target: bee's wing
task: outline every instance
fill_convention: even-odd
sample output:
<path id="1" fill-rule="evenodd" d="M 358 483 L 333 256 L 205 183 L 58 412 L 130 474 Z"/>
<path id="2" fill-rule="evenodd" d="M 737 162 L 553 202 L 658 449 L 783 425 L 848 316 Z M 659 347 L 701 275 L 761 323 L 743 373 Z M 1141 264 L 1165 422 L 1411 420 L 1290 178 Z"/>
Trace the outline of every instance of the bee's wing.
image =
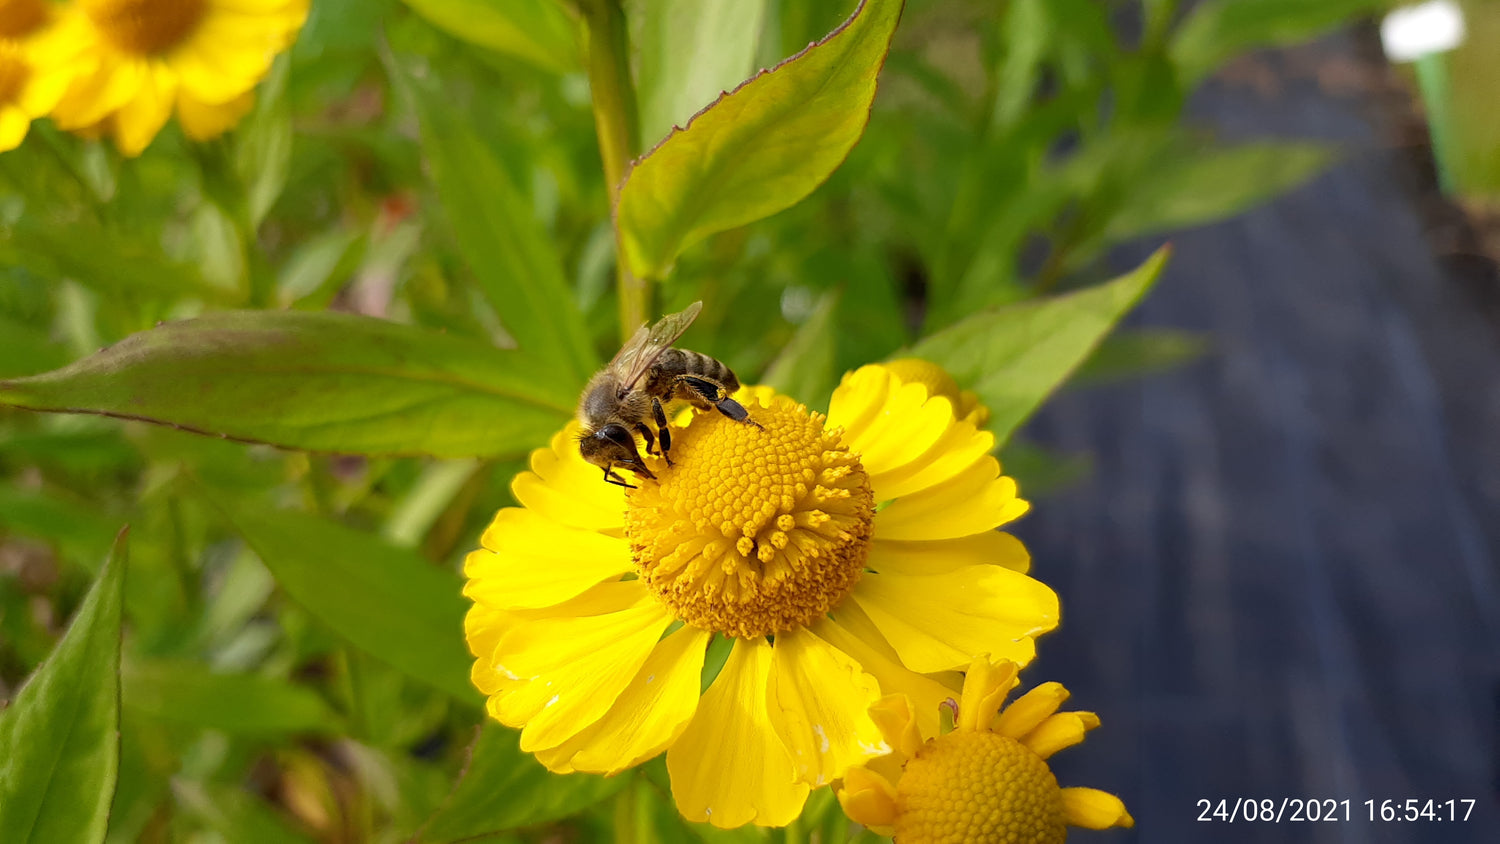
<path id="1" fill-rule="evenodd" d="M 631 338 L 610 363 L 609 368 L 620 375 L 620 390 L 632 389 L 651 367 L 659 356 L 678 339 L 696 318 L 702 308 L 702 302 L 698 300 L 679 313 L 667 315 L 650 327 L 642 326 Z"/>

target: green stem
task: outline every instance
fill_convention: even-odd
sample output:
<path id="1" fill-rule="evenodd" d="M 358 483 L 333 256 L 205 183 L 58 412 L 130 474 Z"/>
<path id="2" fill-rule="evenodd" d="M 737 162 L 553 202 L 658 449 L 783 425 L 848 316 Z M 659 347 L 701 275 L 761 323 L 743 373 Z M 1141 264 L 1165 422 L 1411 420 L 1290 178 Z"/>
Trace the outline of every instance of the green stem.
<path id="1" fill-rule="evenodd" d="M 1451 79 L 1449 74 L 1447 53 L 1438 52 L 1425 55 L 1417 59 L 1413 66 L 1426 113 L 1435 167 L 1442 192 L 1447 195 L 1454 195 L 1456 186 L 1454 175 L 1455 154 L 1452 127 L 1453 118 L 1450 106 Z"/>
<path id="2" fill-rule="evenodd" d="M 619 0 L 580 0 L 579 5 L 585 24 L 585 52 L 598 138 L 611 210 L 615 207 L 627 166 L 638 154 L 637 101 L 629 66 L 629 39 L 626 19 Z M 620 323 L 622 340 L 629 337 L 648 318 L 650 290 L 644 281 L 633 276 L 622 257 L 617 257 Z"/>

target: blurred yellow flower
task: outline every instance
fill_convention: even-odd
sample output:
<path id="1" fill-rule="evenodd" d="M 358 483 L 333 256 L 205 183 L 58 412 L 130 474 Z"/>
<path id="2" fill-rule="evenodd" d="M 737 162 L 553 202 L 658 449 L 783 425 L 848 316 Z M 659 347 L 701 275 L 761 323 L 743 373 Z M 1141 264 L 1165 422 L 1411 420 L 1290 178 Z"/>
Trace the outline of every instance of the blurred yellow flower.
<path id="1" fill-rule="evenodd" d="M 1034 656 L 1034 637 L 1057 625 L 1058 601 L 1051 589 L 1025 575 L 1030 559 L 1018 540 L 995 530 L 1029 508 L 990 453 L 995 437 L 954 416 L 952 401 L 881 366 L 867 366 L 845 377 L 826 417 L 761 387 L 737 395 L 762 428 L 735 423 L 716 413 L 694 414 L 672 437 L 673 468 L 651 457 L 658 480 L 628 491 L 607 483 L 578 453 L 576 425 L 569 424 L 512 484 L 522 507 L 502 509 L 466 561 L 467 641 L 477 659 L 472 674 L 493 718 L 522 730 L 520 745 L 554 771 L 618 772 L 666 751 L 674 798 L 685 817 L 723 827 L 787 824 L 798 815 L 810 790 L 889 750 L 869 710 L 884 694 L 901 693 L 922 706 L 926 734 L 937 733 L 937 706 L 958 689 L 958 674 L 978 652 L 996 652 L 1023 663 Z"/>
<path id="2" fill-rule="evenodd" d="M 50 67 L 37 63 L 35 56 L 36 44 L 45 37 L 54 18 L 51 5 L 45 0 L 0 0 L 0 152 L 15 149 L 25 138 L 32 120 L 45 114 L 53 108 L 62 95 L 68 78 Z"/>
<path id="3" fill-rule="evenodd" d="M 986 655 L 974 659 L 964 680 L 954 731 L 923 742 L 910 699 L 900 694 L 885 697 L 871 710 L 894 753 L 849 772 L 837 796 L 850 818 L 880 833 L 894 836 L 897 844 L 957 844 L 980 841 L 996 844 L 1062 844 L 1070 826 L 1098 829 L 1135 825 L 1120 799 L 1092 788 L 1060 788 L 1045 760 L 1057 751 L 1081 742 L 1100 722 L 1092 712 L 1057 712 L 1069 694 L 1059 683 L 1043 683 L 1001 711 L 1004 700 L 1017 683 L 1017 664 L 1004 660 L 992 664 Z"/>
<path id="4" fill-rule="evenodd" d="M 78 0 L 60 11 L 60 22 L 39 48 L 40 60 L 72 70 L 73 78 L 66 93 L 51 114 L 62 129 L 111 134 L 123 154 L 136 156 L 149 144 L 175 110 L 185 132 L 197 141 L 213 137 L 233 125 L 250 109 L 253 87 L 266 75 L 275 56 L 290 45 L 307 14 L 309 0 Z"/>

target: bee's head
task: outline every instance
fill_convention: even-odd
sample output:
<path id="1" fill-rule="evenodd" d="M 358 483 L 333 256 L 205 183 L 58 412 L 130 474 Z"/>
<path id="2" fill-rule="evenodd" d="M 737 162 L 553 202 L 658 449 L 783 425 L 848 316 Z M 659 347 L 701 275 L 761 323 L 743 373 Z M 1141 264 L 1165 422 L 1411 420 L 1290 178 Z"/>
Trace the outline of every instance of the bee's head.
<path id="1" fill-rule="evenodd" d="M 580 453 L 586 461 L 607 471 L 616 466 L 628 469 L 639 476 L 652 479 L 656 477 L 642 462 L 634 435 L 622 425 L 617 423 L 609 423 L 590 433 L 584 433 L 579 439 Z"/>

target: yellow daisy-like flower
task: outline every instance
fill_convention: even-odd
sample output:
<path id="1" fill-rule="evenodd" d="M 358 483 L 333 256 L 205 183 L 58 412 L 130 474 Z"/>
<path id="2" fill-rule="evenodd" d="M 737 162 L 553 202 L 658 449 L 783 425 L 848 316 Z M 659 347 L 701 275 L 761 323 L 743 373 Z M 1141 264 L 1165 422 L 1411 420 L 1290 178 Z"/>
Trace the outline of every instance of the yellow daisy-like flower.
<path id="1" fill-rule="evenodd" d="M 14 149 L 24 140 L 32 120 L 49 112 L 63 95 L 68 78 L 53 67 L 37 62 L 36 45 L 46 38 L 54 18 L 51 5 L 45 0 L 0 0 L 0 152 Z"/>
<path id="2" fill-rule="evenodd" d="M 61 129 L 109 133 L 124 154 L 134 156 L 144 150 L 175 110 L 185 132 L 197 141 L 213 137 L 236 123 L 250 108 L 253 87 L 266 75 L 276 55 L 288 47 L 307 16 L 309 0 L 77 0 L 63 11 L 56 32 L 44 42 L 43 55 L 48 62 L 73 69 L 73 81 L 51 115 Z"/>
<path id="3" fill-rule="evenodd" d="M 673 467 L 649 457 L 656 478 L 628 491 L 604 482 L 599 469 L 579 457 L 576 424 L 557 434 L 512 483 L 521 507 L 501 510 L 466 563 L 467 639 L 476 660 L 472 676 L 495 719 L 522 730 L 520 745 L 554 771 L 619 772 L 665 751 L 677 807 L 687 818 L 725 827 L 786 824 L 798 815 L 811 788 L 830 783 L 872 757 L 890 752 L 868 708 L 886 694 L 903 693 L 930 713 L 921 726 L 930 736 L 938 730 L 937 706 L 959 689 L 957 673 L 979 652 L 996 652 L 1022 663 L 1034 656 L 1034 637 L 1057 625 L 1058 601 L 1051 589 L 1025 575 L 1030 560 L 1019 541 L 994 529 L 1028 510 L 991 453 L 995 437 L 954 415 L 952 401 L 879 365 L 848 374 L 834 395 L 827 418 L 763 387 L 738 393 L 759 428 L 701 412 L 672 434 Z M 730 647 L 721 666 L 704 658 L 716 636 Z"/>
<path id="4" fill-rule="evenodd" d="M 1057 712 L 1069 693 L 1057 682 L 1038 686 L 1001 711 L 1004 700 L 1017 684 L 1018 665 L 1004 659 L 994 664 L 983 655 L 970 665 L 958 705 L 956 730 L 924 742 L 907 696 L 889 695 L 871 709 L 887 741 L 897 752 L 848 773 L 837 796 L 850 818 L 882 834 L 893 835 L 897 844 L 1062 844 L 1070 826 L 1098 829 L 1135 825 L 1121 801 L 1112 794 L 1089 788 L 1060 788 L 1046 761 L 1055 752 L 1079 743 L 1100 721 L 1092 712 Z"/>

